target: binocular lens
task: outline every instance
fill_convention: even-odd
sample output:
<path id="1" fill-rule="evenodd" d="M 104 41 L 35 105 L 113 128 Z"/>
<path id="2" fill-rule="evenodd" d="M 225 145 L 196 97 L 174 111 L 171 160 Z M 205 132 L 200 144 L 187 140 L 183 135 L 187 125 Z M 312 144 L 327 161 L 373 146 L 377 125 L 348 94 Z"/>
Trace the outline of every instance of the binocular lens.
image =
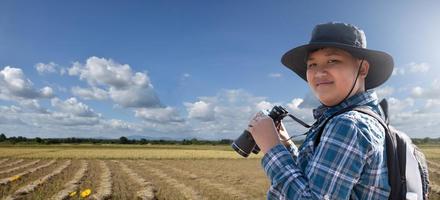
<path id="1" fill-rule="evenodd" d="M 248 157 L 251 152 L 256 153 L 258 153 L 260 150 L 256 144 L 250 132 L 246 130 L 244 130 L 242 134 L 232 143 L 232 148 L 239 154 L 244 157 Z"/>

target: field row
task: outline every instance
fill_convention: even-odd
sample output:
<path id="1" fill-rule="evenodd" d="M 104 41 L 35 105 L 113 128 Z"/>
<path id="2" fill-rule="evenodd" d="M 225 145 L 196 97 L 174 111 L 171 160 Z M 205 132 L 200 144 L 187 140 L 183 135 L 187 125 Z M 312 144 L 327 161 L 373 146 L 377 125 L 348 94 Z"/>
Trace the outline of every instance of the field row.
<path id="1" fill-rule="evenodd" d="M 0 147 L 0 158 L 20 158 L 27 159 L 25 158 L 34 159 L 193 159 L 241 159 L 241 157 L 231 149 L 229 150 L 219 149 L 186 149 L 190 147 L 180 149 L 176 148 L 172 149 L 157 148 L 159 149 L 149 148 L 84 148 L 30 148 L 16 147 L 12 148 Z M 261 158 L 262 154 L 256 155 L 252 154 L 251 158 Z"/>
<path id="2" fill-rule="evenodd" d="M 187 160 L 76 160 L 60 159 L 56 160 L 14 159 L 0 159 L 0 197 L 10 200 L 15 199 L 264 199 L 268 183 L 259 166 L 259 160 L 199 160 L 195 161 Z"/>

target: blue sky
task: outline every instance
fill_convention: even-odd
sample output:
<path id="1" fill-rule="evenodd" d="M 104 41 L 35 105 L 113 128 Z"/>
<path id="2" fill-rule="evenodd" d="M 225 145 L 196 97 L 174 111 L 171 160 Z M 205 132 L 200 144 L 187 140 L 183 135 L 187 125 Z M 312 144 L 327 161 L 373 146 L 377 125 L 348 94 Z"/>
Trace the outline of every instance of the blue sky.
<path id="1" fill-rule="evenodd" d="M 259 109 L 281 104 L 311 123 L 311 109 L 316 104 L 306 84 L 280 63 L 281 54 L 294 47 L 308 42 L 311 31 L 316 24 L 332 21 L 340 21 L 355 24 L 366 32 L 368 48 L 389 52 L 394 58 L 396 72 L 385 85 L 377 89 L 379 96 L 390 99 L 393 123 L 412 137 L 439 137 L 440 123 L 435 120 L 440 118 L 440 89 L 437 48 L 440 44 L 440 15 L 436 9 L 440 4 L 436 1 L 413 2 L 409 1 L 372 1 L 359 3 L 350 1 L 277 1 L 273 4 L 266 1 L 126 1 L 0 1 L 0 8 L 0 98 L 0 131 L 9 135 L 23 135 L 29 137 L 118 137 L 122 135 L 138 135 L 175 138 L 194 137 L 211 139 L 234 138 L 240 134 L 251 115 Z M 299 132 L 295 124 L 287 123 L 292 133 Z"/>

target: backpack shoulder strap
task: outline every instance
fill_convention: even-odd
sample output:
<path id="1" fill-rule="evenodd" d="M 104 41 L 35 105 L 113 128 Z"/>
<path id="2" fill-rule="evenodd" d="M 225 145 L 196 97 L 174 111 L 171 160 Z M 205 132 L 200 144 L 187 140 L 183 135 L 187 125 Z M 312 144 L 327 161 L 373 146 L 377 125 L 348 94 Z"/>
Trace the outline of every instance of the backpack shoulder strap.
<path id="1" fill-rule="evenodd" d="M 387 121 L 384 121 L 382 117 L 367 107 L 362 106 L 352 109 L 354 110 L 368 115 L 376 119 L 384 128 L 386 132 L 385 135 L 386 148 L 387 160 L 387 164 L 389 180 L 391 187 L 390 199 L 406 199 L 406 194 L 407 190 L 406 185 L 406 140 L 402 138 L 394 131 L 392 131 L 388 125 Z"/>
<path id="2" fill-rule="evenodd" d="M 325 126 L 328 121 L 334 117 L 343 113 L 353 110 L 370 116 L 374 118 L 384 127 L 385 131 L 386 152 L 387 158 L 387 163 L 388 175 L 389 181 L 391 188 L 389 199 L 405 199 L 406 197 L 406 144 L 404 140 L 397 135 L 394 131 L 390 131 L 390 129 L 386 121 L 384 121 L 382 117 L 366 106 L 352 106 L 341 110 L 326 119 L 321 126 L 318 131 L 314 144 L 315 150 L 318 145 L 323 132 Z"/>

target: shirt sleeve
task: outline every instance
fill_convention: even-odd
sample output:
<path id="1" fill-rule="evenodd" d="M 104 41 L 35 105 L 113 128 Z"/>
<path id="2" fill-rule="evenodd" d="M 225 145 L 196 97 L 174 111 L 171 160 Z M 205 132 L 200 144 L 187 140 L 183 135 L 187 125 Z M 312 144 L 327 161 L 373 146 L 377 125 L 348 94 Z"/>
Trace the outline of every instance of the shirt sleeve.
<path id="1" fill-rule="evenodd" d="M 304 171 L 301 170 L 287 149 L 282 145 L 277 145 L 267 152 L 262 159 L 262 163 L 264 170 L 271 181 L 271 185 L 267 194 L 267 199 L 349 199 L 352 190 L 359 178 L 366 161 L 369 149 L 368 144 L 353 119 L 344 115 L 340 115 L 329 121 L 323 132 L 321 140 L 312 158 Z"/>

